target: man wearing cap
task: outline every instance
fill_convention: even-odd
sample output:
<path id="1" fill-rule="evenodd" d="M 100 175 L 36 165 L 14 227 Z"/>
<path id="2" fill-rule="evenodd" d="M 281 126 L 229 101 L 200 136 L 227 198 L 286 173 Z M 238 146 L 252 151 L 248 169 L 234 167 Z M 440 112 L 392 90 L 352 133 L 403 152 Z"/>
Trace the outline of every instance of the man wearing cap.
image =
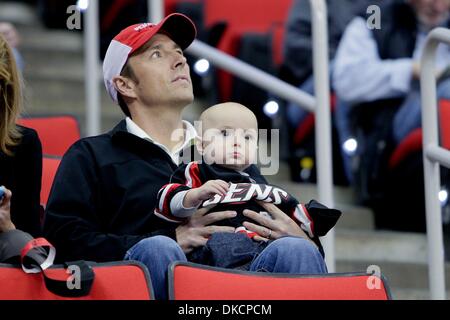
<path id="1" fill-rule="evenodd" d="M 83 259 L 101 262 L 127 259 L 141 261 L 148 267 L 157 300 L 167 298 L 167 268 L 172 261 L 186 261 L 185 253 L 205 244 L 211 234 L 217 232 L 234 232 L 233 227 L 215 226 L 215 222 L 235 216 L 236 212 L 216 212 L 206 215 L 206 209 L 199 209 L 187 223 L 176 228 L 152 214 L 156 204 L 158 190 L 169 181 L 180 160 L 180 153 L 191 145 L 196 133 L 192 125 L 181 119 L 182 109 L 193 101 L 193 91 L 189 71 L 183 51 L 194 40 L 196 32 L 195 27 L 190 19 L 180 14 L 172 14 L 156 25 L 148 23 L 130 26 L 117 35 L 112 41 L 107 51 L 103 66 L 105 85 L 113 100 L 117 102 L 127 117 L 108 133 L 79 140 L 65 154 L 55 178 L 48 204 L 44 224 L 44 234 L 57 250 L 57 259 L 64 262 Z M 272 240 L 285 236 L 293 236 L 273 241 L 268 247 L 254 262 L 252 269 L 278 272 L 305 273 L 326 273 L 326 266 L 317 248 L 304 238 L 303 232 L 291 219 L 271 221 Z M 174 140 L 171 134 L 181 128 L 185 135 Z M 270 213 L 276 207 L 267 206 Z M 259 225 L 254 231 L 261 232 Z M 293 250 L 299 254 L 292 255 Z"/>

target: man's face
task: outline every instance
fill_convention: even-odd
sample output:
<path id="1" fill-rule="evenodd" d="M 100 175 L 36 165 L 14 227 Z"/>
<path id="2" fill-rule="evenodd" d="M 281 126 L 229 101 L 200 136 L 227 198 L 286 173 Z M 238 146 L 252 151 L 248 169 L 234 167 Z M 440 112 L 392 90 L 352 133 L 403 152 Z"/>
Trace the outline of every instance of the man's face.
<path id="1" fill-rule="evenodd" d="M 420 22 L 426 26 L 432 28 L 438 26 L 443 23 L 448 16 L 448 14 L 450 7 L 450 0 L 409 0 L 410 4 L 414 9 Z"/>
<path id="2" fill-rule="evenodd" d="M 143 52 L 130 58 L 129 62 L 136 77 L 137 83 L 134 90 L 138 100 L 141 104 L 148 105 L 178 105 L 183 107 L 191 103 L 194 97 L 189 67 L 181 49 L 178 45 L 165 34 L 156 34 L 146 45 L 147 49 Z"/>

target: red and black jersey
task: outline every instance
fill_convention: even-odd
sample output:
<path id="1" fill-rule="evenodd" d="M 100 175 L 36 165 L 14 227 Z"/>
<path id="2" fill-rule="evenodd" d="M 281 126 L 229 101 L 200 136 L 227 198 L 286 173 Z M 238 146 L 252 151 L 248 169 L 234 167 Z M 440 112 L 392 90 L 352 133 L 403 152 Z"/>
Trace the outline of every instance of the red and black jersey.
<path id="1" fill-rule="evenodd" d="M 221 221 L 215 224 L 236 227 L 238 232 L 247 232 L 243 226 L 243 222 L 250 219 L 241 214 L 244 209 L 249 209 L 264 214 L 264 209 L 255 202 L 259 200 L 273 203 L 300 225 L 303 230 L 312 238 L 325 235 L 335 224 L 340 216 L 340 211 L 328 208 L 313 200 L 305 205 L 301 204 L 291 195 L 281 188 L 268 184 L 266 180 L 259 172 L 256 166 L 252 165 L 242 172 L 222 167 L 216 164 L 209 165 L 205 163 L 191 162 L 179 167 L 172 176 L 170 183 L 162 187 L 158 193 L 157 203 L 158 205 L 155 209 L 155 215 L 165 220 L 176 223 L 182 223 L 186 218 L 177 217 L 172 211 L 171 202 L 176 194 L 183 191 L 199 187 L 209 180 L 220 179 L 230 183 L 229 190 L 225 196 L 216 195 L 212 198 L 203 202 L 202 207 L 215 205 L 211 212 L 230 210 L 238 212 L 236 217 Z M 255 234 L 249 233 L 249 237 Z"/>

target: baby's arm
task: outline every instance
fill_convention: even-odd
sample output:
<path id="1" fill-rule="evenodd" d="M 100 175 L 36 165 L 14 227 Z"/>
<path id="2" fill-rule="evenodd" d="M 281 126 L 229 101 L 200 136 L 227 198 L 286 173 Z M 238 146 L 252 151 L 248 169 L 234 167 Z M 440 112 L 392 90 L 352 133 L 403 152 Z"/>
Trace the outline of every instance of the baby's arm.
<path id="1" fill-rule="evenodd" d="M 197 207 L 204 201 L 209 199 L 216 194 L 222 195 L 224 196 L 227 192 L 229 187 L 228 183 L 222 180 L 211 180 L 199 187 L 191 189 L 186 192 L 183 201 L 183 206 L 186 208 L 190 208 Z"/>

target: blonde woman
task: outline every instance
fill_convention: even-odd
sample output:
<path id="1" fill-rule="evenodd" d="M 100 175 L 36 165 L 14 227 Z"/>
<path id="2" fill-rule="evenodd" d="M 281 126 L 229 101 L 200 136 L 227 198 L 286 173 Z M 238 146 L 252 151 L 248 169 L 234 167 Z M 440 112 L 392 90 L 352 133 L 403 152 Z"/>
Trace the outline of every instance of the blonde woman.
<path id="1" fill-rule="evenodd" d="M 11 48 L 5 39 L 0 34 L 0 184 L 3 194 L 0 201 L 0 262 L 8 250 L 7 244 L 11 242 L 11 237 L 24 237 L 26 232 L 36 237 L 40 235 L 40 189 L 42 170 L 42 148 L 36 131 L 15 124 L 21 111 L 22 99 L 20 77 Z M 18 243 L 17 239 L 13 242 Z"/>

